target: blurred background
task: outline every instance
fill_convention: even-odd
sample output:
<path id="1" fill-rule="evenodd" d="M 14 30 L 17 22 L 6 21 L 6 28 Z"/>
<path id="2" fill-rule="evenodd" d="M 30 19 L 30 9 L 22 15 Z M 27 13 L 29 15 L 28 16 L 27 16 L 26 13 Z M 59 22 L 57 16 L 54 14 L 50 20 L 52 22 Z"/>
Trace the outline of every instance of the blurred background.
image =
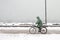
<path id="1" fill-rule="evenodd" d="M 45 21 L 45 0 L 0 0 L 0 22 L 34 22 L 32 23 L 36 22 L 36 17 L 39 16 L 44 23 Z M 47 0 L 47 15 L 48 21 L 47 19 L 48 23 L 60 23 L 60 0 Z"/>

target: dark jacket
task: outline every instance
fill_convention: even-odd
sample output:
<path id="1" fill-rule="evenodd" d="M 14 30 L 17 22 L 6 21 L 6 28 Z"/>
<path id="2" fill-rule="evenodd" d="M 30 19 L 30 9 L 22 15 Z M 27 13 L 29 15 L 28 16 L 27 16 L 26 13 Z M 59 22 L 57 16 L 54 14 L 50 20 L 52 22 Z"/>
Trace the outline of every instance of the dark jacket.
<path id="1" fill-rule="evenodd" d="M 36 21 L 37 27 L 42 27 L 42 25 L 43 25 L 41 20 L 38 16 L 37 19 L 37 23 Z"/>

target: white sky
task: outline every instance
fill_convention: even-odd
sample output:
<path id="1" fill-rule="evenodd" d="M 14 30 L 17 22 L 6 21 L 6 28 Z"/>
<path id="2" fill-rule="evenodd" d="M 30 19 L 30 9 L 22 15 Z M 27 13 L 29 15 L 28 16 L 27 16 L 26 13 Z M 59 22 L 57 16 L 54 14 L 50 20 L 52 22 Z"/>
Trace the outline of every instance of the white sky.
<path id="1" fill-rule="evenodd" d="M 39 16 L 40 16 L 40 17 L 44 23 L 44 10 L 45 12 L 44 7 L 44 1 L 46 0 L 0 0 L 0 21 L 3 22 L 35 22 L 36 21 L 36 17 Z M 47 0 L 47 4 L 48 16 L 48 22 L 60 22 L 60 18 L 59 20 L 60 16 L 59 13 L 60 13 L 59 9 L 60 11 L 60 0 Z"/>

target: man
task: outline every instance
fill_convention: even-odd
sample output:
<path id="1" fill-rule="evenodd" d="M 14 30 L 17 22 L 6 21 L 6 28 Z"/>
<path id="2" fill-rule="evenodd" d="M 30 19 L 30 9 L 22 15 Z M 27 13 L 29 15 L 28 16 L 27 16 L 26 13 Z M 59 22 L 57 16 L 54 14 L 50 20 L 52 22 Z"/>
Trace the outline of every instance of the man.
<path id="1" fill-rule="evenodd" d="M 36 22 L 38 29 L 39 27 L 39 32 L 41 32 L 41 28 L 43 24 L 42 23 L 41 19 L 40 19 L 38 15 L 37 20 L 37 22 Z"/>

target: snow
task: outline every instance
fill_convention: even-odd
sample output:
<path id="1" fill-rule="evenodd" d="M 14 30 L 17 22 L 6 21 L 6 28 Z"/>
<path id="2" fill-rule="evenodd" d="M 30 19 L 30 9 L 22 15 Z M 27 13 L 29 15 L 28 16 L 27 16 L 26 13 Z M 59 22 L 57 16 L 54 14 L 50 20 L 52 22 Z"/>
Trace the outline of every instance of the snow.
<path id="1" fill-rule="evenodd" d="M 47 30 L 47 34 L 40 34 L 42 33 L 34 34 L 30 34 L 29 32 L 29 28 L 31 27 L 0 27 L 0 40 L 60 40 L 60 27 L 47 27 L 48 31 Z M 51 23 L 50 23 L 47 25 L 51 25 Z M 19 23 L 15 25 L 21 24 Z M 30 22 L 29 24 L 31 24 Z"/>
<path id="2" fill-rule="evenodd" d="M 0 34 L 0 40 L 60 40 L 60 34 Z"/>
<path id="3" fill-rule="evenodd" d="M 6 32 L 7 30 L 12 30 L 12 32 L 10 31 L 9 33 L 0 32 L 0 40 L 60 40 L 60 34 L 57 33 L 56 32 L 59 32 L 60 33 L 59 31 L 60 31 L 60 28 L 59 27 L 53 27 L 51 28 L 51 27 L 46 28 L 48 29 L 48 33 L 47 34 L 40 34 L 40 33 L 39 34 L 30 34 L 30 33 L 27 33 L 29 28 L 26 27 L 24 28 L 24 27 L 21 28 L 20 27 L 2 27 L 0 28 L 0 31 L 3 29 L 4 29 Z M 18 32 L 16 33 L 13 30 L 17 30 L 18 31 L 18 30 L 25 30 L 26 31 L 27 30 L 27 32 L 24 33 L 24 31 L 23 31 L 23 33 L 19 33 Z M 51 32 L 51 29 L 53 32 Z M 56 32 L 55 32 L 56 29 Z M 50 34 L 49 33 L 50 32 Z M 54 31 L 53 30 L 54 30 Z M 11 32 L 11 33 L 10 32 Z M 13 33 L 12 33 L 13 32 Z"/>
<path id="4" fill-rule="evenodd" d="M 36 24 L 30 22 L 26 23 L 12 23 L 14 22 L 8 23 L 0 22 L 0 26 L 31 26 Z"/>

